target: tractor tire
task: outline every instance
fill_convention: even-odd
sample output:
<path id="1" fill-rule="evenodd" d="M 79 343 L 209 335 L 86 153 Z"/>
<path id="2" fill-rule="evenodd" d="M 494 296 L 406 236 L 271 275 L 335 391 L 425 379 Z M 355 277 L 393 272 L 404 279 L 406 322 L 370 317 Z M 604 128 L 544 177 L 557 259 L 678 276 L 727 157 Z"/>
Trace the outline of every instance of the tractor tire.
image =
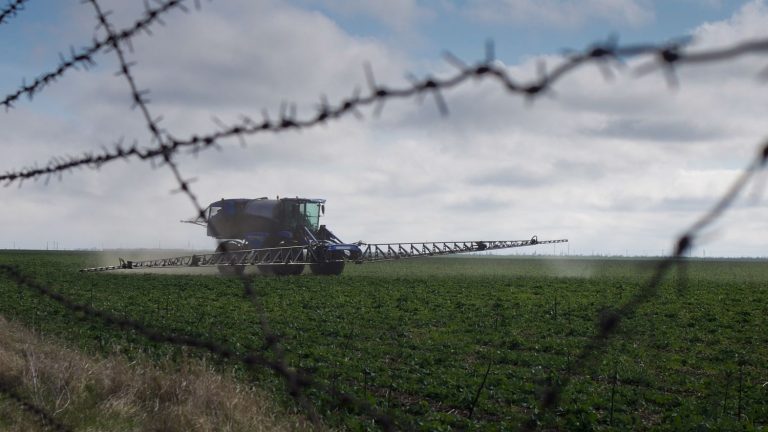
<path id="1" fill-rule="evenodd" d="M 270 265 L 261 265 L 257 266 L 260 272 L 265 275 L 284 276 L 294 276 L 303 274 L 305 264 L 272 264 Z M 276 243 L 272 243 L 271 247 L 279 247 L 300 246 L 301 244 L 295 240 L 283 240 Z"/>
<path id="2" fill-rule="evenodd" d="M 309 264 L 311 272 L 315 275 L 328 276 L 338 276 L 343 272 L 346 261 L 344 261 L 345 255 L 340 252 L 331 252 L 327 254 L 323 250 L 317 251 L 320 262 Z"/>
<path id="3" fill-rule="evenodd" d="M 281 265 L 272 265 L 266 267 L 272 267 L 268 270 L 272 273 L 269 273 L 276 276 L 291 276 L 300 275 L 303 273 L 305 265 L 303 264 L 283 264 Z"/>
<path id="4" fill-rule="evenodd" d="M 335 276 L 339 275 L 343 272 L 345 265 L 345 261 L 333 261 L 335 262 L 318 263 L 310 264 L 309 266 L 312 274 L 316 275 L 331 276 Z"/>
<path id="5" fill-rule="evenodd" d="M 244 274 L 245 265 L 218 265 L 217 268 L 219 272 L 222 276 L 233 277 L 238 277 Z M 231 240 L 222 242 L 218 245 L 215 252 L 219 253 L 236 252 L 244 249 L 243 243 Z"/>

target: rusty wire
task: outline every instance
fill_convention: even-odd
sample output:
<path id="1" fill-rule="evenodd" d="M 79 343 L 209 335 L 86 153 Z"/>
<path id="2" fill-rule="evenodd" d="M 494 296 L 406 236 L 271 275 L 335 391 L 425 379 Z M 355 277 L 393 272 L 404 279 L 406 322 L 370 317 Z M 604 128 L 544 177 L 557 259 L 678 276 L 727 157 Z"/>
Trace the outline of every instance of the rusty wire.
<path id="1" fill-rule="evenodd" d="M 99 168 L 118 159 L 158 160 L 171 169 L 180 191 L 186 194 L 201 217 L 205 218 L 203 210 L 173 157 L 183 150 L 197 152 L 216 145 L 221 139 L 313 127 L 352 114 L 358 114 L 360 108 L 372 106 L 377 114 L 387 101 L 432 95 L 439 110 L 446 115 L 449 109 L 442 93 L 472 80 L 484 79 L 496 82 L 503 91 L 529 98 L 536 98 L 550 89 L 566 75 L 587 64 L 596 64 L 604 69 L 630 58 L 648 60 L 636 69 L 638 74 L 661 70 L 672 84 L 676 82 L 676 67 L 723 61 L 750 54 L 768 53 L 768 38 L 743 41 L 724 48 L 691 51 L 684 42 L 657 44 L 619 45 L 615 39 L 595 44 L 581 51 L 567 55 L 548 72 L 542 70 L 536 79 L 520 81 L 495 61 L 492 43 L 487 46 L 484 60 L 471 66 L 448 52 L 444 58 L 458 70 L 449 77 L 415 79 L 406 87 L 393 87 L 376 83 L 371 67 L 364 68 L 369 91 L 363 95 L 358 88 L 350 96 L 332 104 L 323 98 L 315 114 L 299 119 L 293 110 L 281 110 L 278 120 L 272 120 L 266 115 L 259 121 L 246 117 L 239 123 L 208 133 L 180 139 L 161 129 L 148 107 L 147 90 L 141 90 L 131 72 L 133 66 L 122 46 L 141 31 L 145 32 L 166 13 L 175 9 L 187 10 L 183 0 L 158 0 L 154 8 L 147 5 L 142 16 L 123 30 L 115 30 L 97 0 L 84 0 L 94 8 L 99 27 L 106 34 L 81 50 L 71 49 L 54 70 L 41 74 L 29 84 L 23 84 L 0 102 L 8 110 L 23 96 L 31 98 L 58 79 L 69 69 L 93 66 L 99 53 L 115 53 L 119 62 L 119 73 L 127 83 L 133 105 L 139 109 L 150 134 L 148 146 L 117 144 L 98 153 L 89 152 L 77 157 L 54 157 L 45 166 L 34 166 L 6 172 L 0 178 L 6 185 L 30 179 L 50 178 L 79 167 Z M 153 341 L 199 348 L 225 359 L 237 361 L 250 368 L 257 366 L 269 368 L 283 378 L 290 394 L 314 421 L 319 421 L 313 408 L 303 394 L 307 388 L 316 388 L 334 397 L 341 406 L 349 407 L 372 418 L 385 430 L 410 429 L 408 422 L 395 422 L 392 417 L 365 402 L 331 388 L 288 366 L 278 336 L 270 328 L 268 318 L 250 278 L 242 278 L 244 294 L 254 305 L 259 315 L 265 344 L 262 353 L 241 354 L 224 345 L 186 335 L 164 334 L 129 318 L 122 318 L 73 301 L 22 273 L 15 267 L 0 264 L 0 271 L 19 285 L 54 300 L 73 313 L 78 313 L 112 326 L 132 330 Z M 652 277 L 630 300 L 598 318 L 596 333 L 570 362 L 568 374 L 546 389 L 539 401 L 539 417 L 556 408 L 572 377 L 585 369 L 603 351 L 623 320 L 656 295 L 666 274 L 695 244 L 702 232 L 726 212 L 768 161 L 768 144 L 762 144 L 758 154 L 718 202 L 676 239 L 674 252 L 658 264 Z M 51 416 L 17 397 L 12 388 L 0 385 L 0 391 L 18 402 L 23 408 L 36 413 L 46 425 Z M 15 0 L 0 12 L 0 21 L 16 14 L 26 0 Z M 524 430 L 537 429 L 538 417 L 519 425 Z M 274 360 L 264 355 L 268 350 L 274 354 Z"/>

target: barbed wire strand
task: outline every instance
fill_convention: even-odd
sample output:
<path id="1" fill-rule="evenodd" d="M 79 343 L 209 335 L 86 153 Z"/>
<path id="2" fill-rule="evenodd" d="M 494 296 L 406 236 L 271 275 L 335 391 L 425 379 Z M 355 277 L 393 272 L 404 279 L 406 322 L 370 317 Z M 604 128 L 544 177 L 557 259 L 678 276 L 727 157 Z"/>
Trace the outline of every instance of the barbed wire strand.
<path id="1" fill-rule="evenodd" d="M 120 74 L 125 78 L 129 86 L 132 97 L 134 107 L 138 107 L 153 139 L 161 148 L 166 149 L 165 140 L 158 123 L 160 121 L 152 116 L 147 105 L 148 101 L 145 97 L 149 90 L 139 90 L 131 71 L 131 67 L 121 46 L 107 18 L 108 13 L 102 10 L 97 0 L 86 0 L 94 6 L 100 26 L 108 33 L 111 46 L 117 55 L 120 66 Z M 243 276 L 242 280 L 245 292 L 257 308 L 261 325 L 263 330 L 267 350 L 271 350 L 276 356 L 275 362 L 279 365 L 281 370 L 290 371 L 285 359 L 285 354 L 278 342 L 277 336 L 271 332 L 266 315 L 266 310 L 260 307 L 260 303 L 252 287 L 252 281 Z M 303 394 L 303 388 L 298 373 L 288 373 L 283 375 L 286 381 L 289 393 L 307 414 L 315 425 L 320 425 L 320 419 L 315 410 Z M 162 155 L 164 163 L 169 166 L 179 186 L 179 190 L 186 194 L 196 209 L 199 217 L 207 222 L 207 216 L 187 182 L 182 176 L 177 165 L 172 159 L 173 153 L 165 150 Z"/>
<path id="2" fill-rule="evenodd" d="M 704 214 L 692 224 L 676 239 L 673 253 L 658 263 L 648 282 L 628 301 L 612 311 L 607 311 L 600 316 L 597 325 L 597 332 L 573 358 L 567 368 L 569 373 L 560 379 L 560 383 L 554 383 L 545 390 L 539 401 L 540 413 L 545 413 L 555 408 L 572 377 L 584 370 L 609 342 L 610 338 L 618 329 L 621 321 L 633 315 L 644 304 L 655 297 L 666 275 L 673 266 L 678 265 L 693 246 L 704 230 L 719 220 L 745 190 L 756 175 L 765 168 L 768 157 L 768 143 L 763 143 L 758 153 L 717 202 Z M 526 430 L 535 430 L 538 426 L 538 418 L 533 417 L 521 429 Z"/>
<path id="3" fill-rule="evenodd" d="M 459 70 L 454 75 L 444 79 L 429 77 L 415 81 L 412 77 L 410 86 L 397 88 L 376 84 L 368 67 L 369 94 L 362 97 L 357 89 L 350 96 L 331 106 L 323 97 L 315 114 L 303 119 L 298 119 L 294 110 L 280 110 L 278 120 L 271 120 L 266 113 L 260 122 L 244 115 L 241 122 L 205 135 L 196 135 L 183 139 L 176 138 L 167 133 L 166 140 L 153 147 L 140 147 L 137 142 L 128 147 L 119 142 L 110 150 L 106 150 L 101 153 L 87 152 L 79 157 L 56 157 L 43 167 L 35 165 L 17 170 L 12 170 L 0 175 L 0 181 L 8 185 L 16 181 L 48 176 L 84 166 L 97 169 L 115 160 L 136 157 L 141 160 L 164 158 L 183 149 L 196 153 L 204 149 L 217 145 L 218 141 L 227 138 L 310 128 L 351 114 L 359 115 L 359 108 L 373 105 L 377 111 L 381 110 L 385 101 L 434 94 L 438 108 L 446 114 L 447 110 L 442 92 L 456 87 L 470 80 L 485 79 L 496 81 L 509 93 L 534 98 L 544 93 L 569 73 L 590 62 L 595 62 L 602 68 L 610 68 L 610 61 L 619 62 L 624 59 L 645 56 L 653 57 L 648 63 L 638 67 L 637 72 L 644 74 L 656 69 L 664 70 L 666 74 L 673 74 L 675 66 L 687 64 L 701 64 L 726 60 L 745 55 L 768 52 L 768 38 L 743 41 L 728 47 L 690 52 L 683 51 L 683 46 L 674 44 L 617 46 L 614 41 L 594 45 L 577 54 L 573 54 L 548 72 L 541 72 L 541 76 L 528 83 L 515 80 L 504 67 L 496 64 L 491 52 L 485 60 L 473 66 L 468 65 L 456 56 L 446 52 L 445 59 Z M 116 32 L 114 38 L 107 38 L 108 43 L 116 43 L 124 38 Z M 142 93 L 138 92 L 136 100 L 143 101 Z"/>
<path id="4" fill-rule="evenodd" d="M 123 329 L 131 330 L 154 342 L 162 342 L 206 350 L 223 358 L 236 360 L 246 366 L 260 365 L 268 368 L 282 375 L 289 373 L 278 364 L 261 355 L 255 354 L 249 354 L 241 356 L 232 348 L 210 341 L 186 335 L 165 334 L 150 328 L 139 322 L 127 317 L 120 317 L 112 313 L 96 309 L 89 305 L 76 302 L 24 274 L 15 266 L 0 264 L 0 272 L 19 286 L 28 288 L 58 303 L 73 313 L 80 313 L 90 318 L 98 320 L 109 326 L 113 326 Z"/>
<path id="5" fill-rule="evenodd" d="M 0 10 L 0 25 L 6 23 L 8 19 L 17 16 L 20 11 L 24 10 L 24 6 L 29 0 L 12 0 L 14 1 L 9 1 L 7 5 Z"/>
<path id="6" fill-rule="evenodd" d="M 160 118 L 152 116 L 147 105 L 148 101 L 146 97 L 148 90 L 139 90 L 131 71 L 132 64 L 127 61 L 125 53 L 120 44 L 124 39 L 114 31 L 107 17 L 108 13 L 102 10 L 97 0 L 83 0 L 92 5 L 96 13 L 99 26 L 104 29 L 108 36 L 106 40 L 118 59 L 120 66 L 119 74 L 123 76 L 129 86 L 134 107 L 140 110 L 152 138 L 156 142 L 164 163 L 170 168 L 179 187 L 178 191 L 185 193 L 193 205 L 199 217 L 207 221 L 204 209 L 200 204 L 197 197 L 189 186 L 189 182 L 182 175 L 178 166 L 173 159 L 174 151 L 167 145 L 158 123 Z"/>
<path id="7" fill-rule="evenodd" d="M 327 385 L 314 379 L 310 376 L 290 368 L 283 361 L 271 359 L 261 353 L 250 352 L 243 355 L 232 347 L 213 341 L 189 335 L 164 333 L 126 316 L 121 317 L 113 313 L 97 309 L 87 304 L 77 302 L 65 296 L 48 286 L 21 272 L 18 267 L 0 263 L 0 272 L 20 287 L 29 289 L 59 304 L 72 313 L 81 314 L 87 318 L 99 321 L 108 326 L 133 331 L 150 341 L 194 348 L 204 350 L 223 359 L 237 362 L 251 369 L 257 366 L 264 367 L 274 372 L 288 383 L 291 395 L 300 395 L 304 389 L 313 387 L 337 398 L 340 404 L 351 407 L 374 419 L 384 430 L 391 431 L 404 429 L 401 424 L 395 424 L 391 417 L 383 413 L 377 408 L 346 393 L 333 389 L 329 389 Z M 280 339 L 273 333 L 263 335 L 270 340 L 278 341 Z M 265 346 L 265 350 L 271 347 Z"/>
<path id="8" fill-rule="evenodd" d="M 335 388 L 320 384 L 321 389 L 336 398 L 339 405 L 350 407 L 359 412 L 363 412 L 375 421 L 383 430 L 392 431 L 397 430 L 412 429 L 405 420 L 401 419 L 396 423 L 393 418 L 367 403 L 363 402 L 347 393 L 342 392 Z M 280 343 L 280 336 L 274 333 L 271 329 L 264 304 L 256 291 L 254 282 L 252 277 L 245 276 L 241 278 L 244 285 L 246 297 L 250 299 L 259 314 L 263 337 L 265 341 L 265 347 L 273 351 L 277 357 L 276 362 L 281 363 L 287 368 L 285 357 L 286 353 Z M 293 377 L 287 381 L 291 395 L 299 401 L 303 409 L 311 415 L 312 421 L 316 424 L 320 424 L 316 411 L 302 395 L 295 392 L 301 388 Z"/>
<path id="9" fill-rule="evenodd" d="M 64 424 L 56 419 L 44 409 L 34 403 L 29 401 L 16 390 L 16 386 L 13 385 L 0 373 L 0 396 L 4 396 L 12 401 L 24 411 L 29 413 L 39 420 L 39 421 L 46 429 L 58 432 L 69 432 L 72 430 Z"/>
<path id="10" fill-rule="evenodd" d="M 276 358 L 276 362 L 280 363 L 284 368 L 288 369 L 285 357 L 285 352 L 280 342 L 279 336 L 271 330 L 266 310 L 260 298 L 256 292 L 252 277 L 243 275 L 241 279 L 246 297 L 249 299 L 256 309 L 259 319 L 266 350 L 271 350 L 274 354 Z M 296 375 L 292 375 L 287 381 L 289 393 L 309 416 L 312 423 L 316 426 L 320 426 L 320 420 L 316 411 L 306 398 L 301 392 L 301 388 L 298 384 Z"/>
<path id="11" fill-rule="evenodd" d="M 134 107 L 138 107 L 153 139 L 162 151 L 163 162 L 169 166 L 179 186 L 179 191 L 185 193 L 197 211 L 199 217 L 207 222 L 207 215 L 197 199 L 188 182 L 183 178 L 177 165 L 172 159 L 173 153 L 167 145 L 158 123 L 158 119 L 152 116 L 147 105 L 148 101 L 145 97 L 149 90 L 139 90 L 131 71 L 131 65 L 127 60 L 126 55 L 120 44 L 120 40 L 113 30 L 107 17 L 109 13 L 102 10 L 97 0 L 84 0 L 93 6 L 99 22 L 99 26 L 107 32 L 112 50 L 116 53 L 120 66 L 119 74 L 123 76 L 127 82 L 131 93 Z M 290 373 L 290 369 L 285 361 L 284 352 L 277 341 L 277 337 L 270 330 L 265 310 L 259 307 L 259 302 L 252 287 L 252 281 L 244 277 L 242 281 L 244 286 L 244 291 L 257 308 L 267 344 L 267 349 L 272 350 L 276 357 L 275 363 L 281 371 L 288 371 L 281 374 L 287 382 L 289 393 L 305 411 L 314 424 L 318 425 L 320 421 L 315 411 L 303 394 L 302 378 L 296 373 Z M 389 424 L 389 420 L 378 414 L 373 415 L 380 424 Z"/>
<path id="12" fill-rule="evenodd" d="M 0 103 L 0 107 L 4 107 L 7 110 L 12 108 L 21 97 L 26 96 L 30 100 L 44 88 L 55 82 L 71 69 L 75 69 L 79 66 L 88 69 L 96 64 L 94 56 L 103 49 L 112 46 L 113 39 L 109 36 L 102 39 L 94 38 L 90 45 L 79 50 L 71 46 L 67 55 L 59 54 L 59 63 L 56 68 L 40 75 L 28 84 L 23 80 L 21 85 L 13 92 L 6 95 Z M 176 9 L 187 10 L 183 2 L 190 0 L 158 0 L 156 7 L 151 7 L 147 3 L 142 17 L 134 22 L 131 26 L 113 34 L 118 41 L 125 41 L 131 39 L 141 31 L 151 36 L 150 26 L 161 21 L 161 17 L 170 11 Z"/>

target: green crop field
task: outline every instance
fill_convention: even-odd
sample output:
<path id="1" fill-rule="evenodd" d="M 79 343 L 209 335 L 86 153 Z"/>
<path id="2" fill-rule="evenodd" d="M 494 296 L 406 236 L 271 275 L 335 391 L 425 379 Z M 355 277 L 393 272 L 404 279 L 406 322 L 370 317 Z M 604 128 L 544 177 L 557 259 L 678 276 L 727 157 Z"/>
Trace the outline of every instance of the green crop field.
<path id="1" fill-rule="evenodd" d="M 596 332 L 597 317 L 631 299 L 647 280 L 656 262 L 649 260 L 571 258 L 465 257 L 425 259 L 349 266 L 341 277 L 255 277 L 255 287 L 264 303 L 272 329 L 279 334 L 290 365 L 310 372 L 316 380 L 365 400 L 391 414 L 402 426 L 425 430 L 516 430 L 521 423 L 534 418 L 544 430 L 768 430 L 768 265 L 765 261 L 693 260 L 669 273 L 658 293 L 623 321 L 607 343 L 582 369 L 572 370 L 572 361 Z M 116 273 L 81 274 L 76 269 L 97 264 L 96 253 L 0 252 L 0 263 L 12 264 L 78 302 L 134 319 L 163 332 L 187 334 L 231 345 L 243 353 L 264 348 L 258 312 L 243 294 L 241 282 L 212 275 Z M 90 352 L 165 359 L 180 355 L 181 348 L 150 342 L 136 334 L 75 314 L 0 275 L 0 314 Z M 356 430 L 375 429 L 372 419 L 339 406 L 324 392 L 313 390 L 308 394 L 328 425 Z M 290 405 L 283 381 L 269 371 L 239 371 L 241 379 L 259 383 Z M 571 377 L 556 409 L 541 413 L 536 404 L 546 385 Z M 478 393 L 487 370 L 487 381 Z M 232 366 L 221 360 L 221 368 Z"/>

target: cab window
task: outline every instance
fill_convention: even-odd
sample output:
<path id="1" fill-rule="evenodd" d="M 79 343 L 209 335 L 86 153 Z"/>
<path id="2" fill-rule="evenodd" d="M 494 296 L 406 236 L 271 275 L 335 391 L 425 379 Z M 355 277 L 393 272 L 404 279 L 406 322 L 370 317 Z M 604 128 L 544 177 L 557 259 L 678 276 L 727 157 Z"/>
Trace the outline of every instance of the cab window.
<path id="1" fill-rule="evenodd" d="M 304 203 L 302 207 L 303 207 L 303 212 L 306 222 L 306 224 L 311 230 L 316 231 L 319 227 L 320 204 L 316 203 Z"/>

